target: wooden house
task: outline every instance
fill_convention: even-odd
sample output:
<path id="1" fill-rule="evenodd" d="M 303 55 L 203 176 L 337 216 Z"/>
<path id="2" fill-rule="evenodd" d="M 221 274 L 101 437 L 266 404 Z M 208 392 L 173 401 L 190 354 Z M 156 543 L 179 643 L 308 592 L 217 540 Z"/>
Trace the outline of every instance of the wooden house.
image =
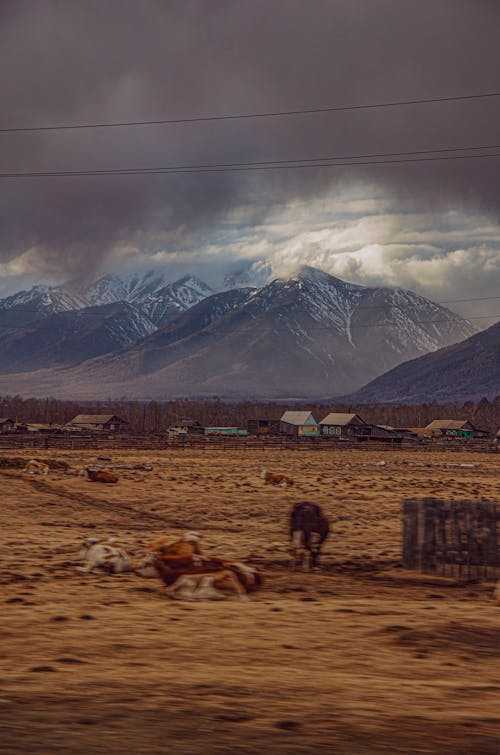
<path id="1" fill-rule="evenodd" d="M 115 432 L 123 430 L 129 423 L 115 415 L 109 414 L 79 414 L 65 426 L 67 430 L 83 430 L 93 432 L 100 432 L 104 431 L 111 432 Z"/>
<path id="2" fill-rule="evenodd" d="M 479 430 L 470 422 L 466 420 L 442 419 L 435 419 L 424 428 L 429 437 L 443 437 L 469 439 L 476 437 L 484 437 L 484 432 Z"/>
<path id="3" fill-rule="evenodd" d="M 247 430 L 250 435 L 276 435 L 280 434 L 280 419 L 265 419 L 261 418 L 259 419 L 249 419 L 247 422 Z"/>
<path id="4" fill-rule="evenodd" d="M 320 434 L 320 430 L 319 425 L 313 413 L 306 411 L 286 411 L 282 416 L 280 420 L 280 432 L 291 435 L 300 436 L 316 436 Z"/>
<path id="5" fill-rule="evenodd" d="M 6 418 L 0 418 L 0 434 L 3 433 L 9 432 L 14 430 L 15 425 L 15 421 L 9 418 L 4 417 Z"/>
<path id="6" fill-rule="evenodd" d="M 372 426 L 366 423 L 359 415 L 352 413 L 330 413 L 320 422 L 321 434 L 339 438 L 349 438 L 370 437 L 372 433 Z"/>

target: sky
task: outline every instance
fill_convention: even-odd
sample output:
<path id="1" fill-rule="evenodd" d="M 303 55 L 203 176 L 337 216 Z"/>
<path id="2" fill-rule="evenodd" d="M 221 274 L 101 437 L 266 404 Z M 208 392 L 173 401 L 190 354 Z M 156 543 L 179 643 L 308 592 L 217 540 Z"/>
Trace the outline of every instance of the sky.
<path id="1" fill-rule="evenodd" d="M 500 4 L 493 0 L 335 0 L 278 0 L 141 0 L 39 0 L 35 3 L 2 0 L 0 7 L 0 128 L 197 117 L 449 97 L 498 91 Z M 0 179 L 0 296 L 39 282 L 81 287 L 102 273 L 162 267 L 177 272 L 194 272 L 215 285 L 227 268 L 268 258 L 273 275 L 288 275 L 302 264 L 315 265 L 356 284 L 405 286 L 436 300 L 493 297 L 500 291 L 500 157 L 486 158 L 402 164 L 173 175 Z M 499 142 L 500 96 L 465 101 L 266 118 L 118 128 L 0 133 L 0 173 L 127 168 L 297 159 L 493 145 Z M 470 316 L 500 313 L 500 300 L 458 303 L 453 309 Z"/>

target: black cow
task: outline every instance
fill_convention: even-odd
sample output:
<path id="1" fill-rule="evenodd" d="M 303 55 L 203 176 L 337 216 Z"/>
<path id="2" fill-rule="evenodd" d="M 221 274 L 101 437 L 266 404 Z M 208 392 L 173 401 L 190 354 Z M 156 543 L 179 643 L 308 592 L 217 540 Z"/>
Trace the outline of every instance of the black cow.
<path id="1" fill-rule="evenodd" d="M 323 514 L 319 505 L 305 501 L 295 504 L 290 515 L 290 536 L 295 568 L 302 564 L 305 550 L 309 553 L 308 565 L 309 569 L 317 568 L 321 547 L 329 533 L 329 521 Z"/>

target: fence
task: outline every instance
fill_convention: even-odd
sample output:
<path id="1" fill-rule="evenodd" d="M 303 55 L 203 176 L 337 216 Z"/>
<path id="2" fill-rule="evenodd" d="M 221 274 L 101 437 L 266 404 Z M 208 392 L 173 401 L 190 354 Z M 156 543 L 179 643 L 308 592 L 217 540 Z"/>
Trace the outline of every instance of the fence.
<path id="1" fill-rule="evenodd" d="M 499 530 L 500 509 L 495 502 L 461 500 L 451 501 L 430 498 L 419 500 L 406 500 L 403 505 L 403 568 L 445 576 L 456 576 L 470 578 L 496 578 L 500 569 Z"/>
<path id="2" fill-rule="evenodd" d="M 88 450 L 112 449 L 149 450 L 161 451 L 171 449 L 185 450 L 194 449 L 207 451 L 214 450 L 262 450 L 266 449 L 285 450 L 324 450 L 328 449 L 361 450 L 368 450 L 384 452 L 405 450 L 468 451 L 489 451 L 491 441 L 484 440 L 462 441 L 458 440 L 420 443 L 412 439 L 387 438 L 386 440 L 341 440 L 337 438 L 325 436 L 310 437 L 276 436 L 210 436 L 190 435 L 171 438 L 163 434 L 134 436 L 117 434 L 111 435 L 93 433 L 84 435 L 78 434 L 60 433 L 62 434 L 11 434 L 0 435 L 0 448 L 19 449 L 45 449 Z"/>

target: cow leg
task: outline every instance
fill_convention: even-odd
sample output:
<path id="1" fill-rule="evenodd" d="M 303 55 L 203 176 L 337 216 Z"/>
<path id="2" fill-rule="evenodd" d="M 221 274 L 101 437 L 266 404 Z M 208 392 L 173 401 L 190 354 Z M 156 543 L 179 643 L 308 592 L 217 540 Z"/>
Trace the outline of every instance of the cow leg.
<path id="1" fill-rule="evenodd" d="M 214 586 L 219 587 L 227 587 L 233 590 L 239 598 L 240 601 L 248 601 L 249 599 L 245 590 L 233 572 L 229 570 L 221 572 L 219 576 L 214 579 Z"/>
<path id="2" fill-rule="evenodd" d="M 291 532 L 292 545 L 293 569 L 296 570 L 301 566 L 303 558 L 302 543 L 303 538 L 303 534 L 302 530 L 295 530 Z"/>
<path id="3" fill-rule="evenodd" d="M 191 588 L 193 593 L 195 592 L 195 587 L 192 580 L 186 575 L 180 575 L 171 586 L 166 587 L 166 593 L 168 597 L 173 599 L 177 599 L 177 594 L 180 590 L 184 590 L 187 588 Z"/>

